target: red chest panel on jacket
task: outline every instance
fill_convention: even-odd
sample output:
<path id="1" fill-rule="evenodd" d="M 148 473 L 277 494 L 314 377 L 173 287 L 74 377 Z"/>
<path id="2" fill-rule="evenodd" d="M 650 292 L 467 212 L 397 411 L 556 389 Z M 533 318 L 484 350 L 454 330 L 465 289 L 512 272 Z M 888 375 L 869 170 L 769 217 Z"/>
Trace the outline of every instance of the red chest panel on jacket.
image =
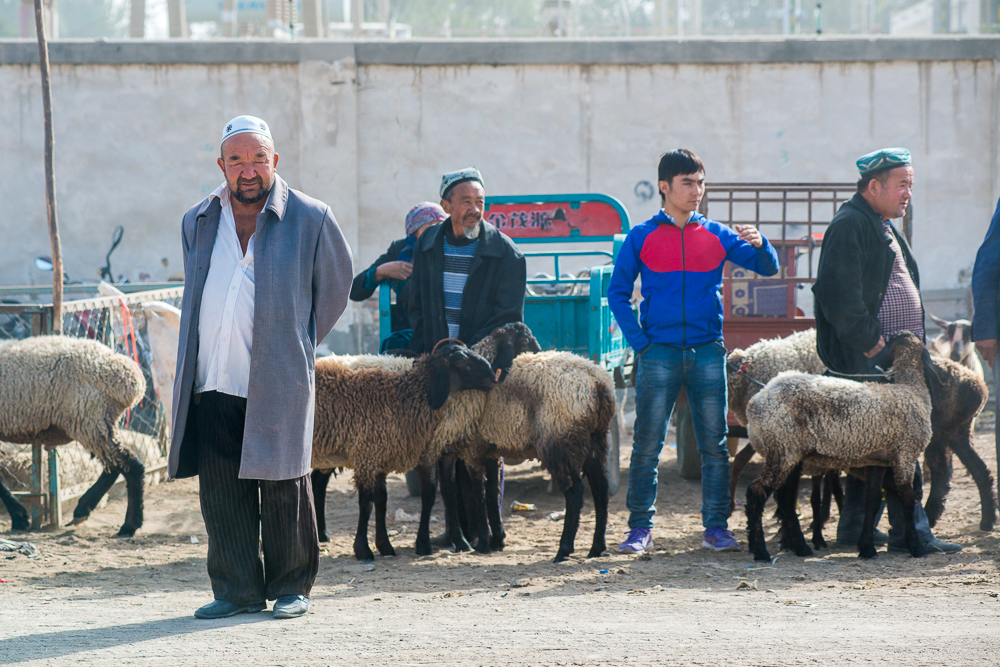
<path id="1" fill-rule="evenodd" d="M 640 254 L 641 262 L 650 269 L 657 272 L 691 271 L 706 272 L 717 269 L 726 258 L 726 252 L 717 236 L 698 224 L 689 224 L 683 232 L 678 228 L 668 224 L 661 224 L 645 238 Z"/>

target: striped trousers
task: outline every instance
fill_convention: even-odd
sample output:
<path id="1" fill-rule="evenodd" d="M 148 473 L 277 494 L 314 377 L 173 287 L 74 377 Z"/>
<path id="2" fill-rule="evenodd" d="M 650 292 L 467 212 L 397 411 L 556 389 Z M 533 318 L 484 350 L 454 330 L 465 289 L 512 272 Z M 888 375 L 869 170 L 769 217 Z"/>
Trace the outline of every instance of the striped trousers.
<path id="1" fill-rule="evenodd" d="M 318 571 L 319 545 L 311 483 L 308 475 L 294 479 L 277 481 L 239 478 L 247 399 L 212 391 L 196 395 L 192 407 L 197 425 L 199 452 L 198 467 L 201 510 L 209 538 L 207 566 L 215 598 L 239 605 L 249 605 L 285 595 L 309 595 Z"/>

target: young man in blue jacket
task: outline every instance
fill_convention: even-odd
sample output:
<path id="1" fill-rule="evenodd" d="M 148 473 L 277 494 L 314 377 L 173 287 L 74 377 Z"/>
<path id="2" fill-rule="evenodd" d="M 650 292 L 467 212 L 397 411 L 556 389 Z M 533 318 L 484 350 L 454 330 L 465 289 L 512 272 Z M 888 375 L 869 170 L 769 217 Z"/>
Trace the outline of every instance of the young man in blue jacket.
<path id="1" fill-rule="evenodd" d="M 778 272 L 777 252 L 754 226 L 738 226 L 733 230 L 696 212 L 705 190 L 705 170 L 699 157 L 686 149 L 678 149 L 662 155 L 658 169 L 658 182 L 663 208 L 655 216 L 630 231 L 619 254 L 608 290 L 608 303 L 629 344 L 637 352 L 636 413 L 627 498 L 630 533 L 618 550 L 634 554 L 650 549 L 657 488 L 657 467 L 669 418 L 682 385 L 686 390 L 702 465 L 702 497 L 703 547 L 718 551 L 740 550 L 728 524 L 730 497 L 728 488 L 730 464 L 726 443 L 726 351 L 722 342 L 723 311 L 720 290 L 725 260 L 767 277 Z M 630 301 L 637 276 L 641 276 L 642 300 L 638 322 L 634 316 Z"/>

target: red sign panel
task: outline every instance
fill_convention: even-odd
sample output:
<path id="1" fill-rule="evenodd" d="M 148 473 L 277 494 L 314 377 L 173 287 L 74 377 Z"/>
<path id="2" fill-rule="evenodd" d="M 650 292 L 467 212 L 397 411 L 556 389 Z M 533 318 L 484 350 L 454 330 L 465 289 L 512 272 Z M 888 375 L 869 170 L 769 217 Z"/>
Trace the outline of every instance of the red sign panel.
<path id="1" fill-rule="evenodd" d="M 572 209 L 569 202 L 551 202 L 541 203 L 491 204 L 484 218 L 512 238 L 545 238 L 611 236 L 621 232 L 622 223 L 619 212 L 611 204 L 601 201 L 581 202 L 578 208 Z"/>

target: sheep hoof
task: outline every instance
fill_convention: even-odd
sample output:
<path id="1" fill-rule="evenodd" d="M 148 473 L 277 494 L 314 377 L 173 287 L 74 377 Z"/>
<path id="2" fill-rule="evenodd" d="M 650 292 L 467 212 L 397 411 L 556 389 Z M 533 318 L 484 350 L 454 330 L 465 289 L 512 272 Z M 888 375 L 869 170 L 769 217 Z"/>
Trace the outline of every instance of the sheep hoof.
<path id="1" fill-rule="evenodd" d="M 502 551 L 505 547 L 505 536 L 498 537 L 493 537 L 490 543 L 490 548 L 494 551 Z"/>
<path id="2" fill-rule="evenodd" d="M 456 552 L 465 552 L 472 551 L 472 547 L 464 537 L 465 536 L 459 536 L 458 538 L 453 540 L 451 544 L 452 549 Z"/>
<path id="3" fill-rule="evenodd" d="M 588 553 L 587 558 L 593 558 L 602 556 L 607 550 L 606 545 L 594 545 Z"/>
<path id="4" fill-rule="evenodd" d="M 872 546 L 873 547 L 863 548 L 859 553 L 859 558 L 865 559 L 867 560 L 876 559 L 878 556 L 876 549 Z"/>
<path id="5" fill-rule="evenodd" d="M 992 531 L 994 526 L 995 519 L 991 517 L 992 518 L 985 518 L 981 519 L 979 526 L 980 530 L 985 531 Z"/>
<path id="6" fill-rule="evenodd" d="M 754 560 L 764 562 L 770 562 L 771 558 L 769 554 L 766 550 L 754 552 Z"/>
<path id="7" fill-rule="evenodd" d="M 89 515 L 79 516 L 80 517 L 75 516 L 70 522 L 66 524 L 67 527 L 77 525 L 82 523 L 86 521 L 89 517 Z"/>
<path id="8" fill-rule="evenodd" d="M 553 561 L 555 563 L 559 563 L 563 562 L 567 559 L 568 555 L 569 554 L 562 554 L 561 552 L 556 554 L 556 556 Z"/>
<path id="9" fill-rule="evenodd" d="M 11 531 L 25 531 L 29 530 L 30 526 L 30 522 L 27 518 L 20 516 L 13 516 L 12 519 Z"/>
<path id="10" fill-rule="evenodd" d="M 808 557 L 813 555 L 813 551 L 807 544 L 803 544 L 798 547 L 794 549 L 794 551 L 798 557 Z"/>
<path id="11" fill-rule="evenodd" d="M 477 543 L 475 547 L 475 551 L 480 554 L 488 554 L 492 553 L 491 547 L 488 541 L 480 539 Z"/>
<path id="12" fill-rule="evenodd" d="M 357 547 L 354 550 L 354 554 L 356 559 L 363 562 L 374 562 L 374 553 L 367 546 L 362 549 Z"/>
<path id="13" fill-rule="evenodd" d="M 824 538 L 820 537 L 817 537 L 813 539 L 814 548 L 817 550 L 823 550 L 827 549 L 827 543 Z"/>
<path id="14" fill-rule="evenodd" d="M 118 532 L 115 537 L 122 538 L 129 538 L 133 537 L 136 531 L 136 528 L 129 526 L 122 526 Z"/>
<path id="15" fill-rule="evenodd" d="M 426 556 L 432 553 L 431 545 L 430 545 L 429 541 L 426 543 L 418 543 L 415 548 L 415 552 L 417 556 Z"/>
<path id="16" fill-rule="evenodd" d="M 319 533 L 319 541 L 322 542 L 326 543 L 330 542 L 330 536 L 328 532 L 329 531 L 324 530 Z"/>
<path id="17" fill-rule="evenodd" d="M 386 557 L 392 557 L 396 556 L 396 551 L 390 544 L 378 546 L 378 550 L 381 556 Z"/>

